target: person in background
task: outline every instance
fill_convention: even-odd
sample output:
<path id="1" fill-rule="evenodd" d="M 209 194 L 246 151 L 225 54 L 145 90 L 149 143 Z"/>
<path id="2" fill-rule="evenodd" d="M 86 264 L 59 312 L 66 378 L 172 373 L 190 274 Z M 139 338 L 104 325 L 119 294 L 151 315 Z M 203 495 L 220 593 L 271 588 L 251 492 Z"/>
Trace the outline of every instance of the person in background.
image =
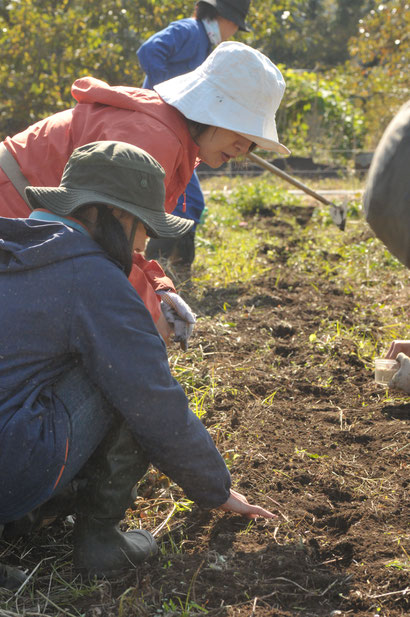
<path id="1" fill-rule="evenodd" d="M 161 82 L 196 69 L 207 57 L 215 46 L 231 38 L 238 30 L 251 31 L 245 22 L 251 0 L 201 0 L 195 4 L 193 16 L 172 22 L 164 29 L 156 33 L 143 43 L 137 52 L 138 58 L 145 75 L 143 87 L 151 89 Z M 179 199 L 173 214 L 194 220 L 195 225 L 188 233 L 178 239 L 150 239 L 147 245 L 146 254 L 147 259 L 168 259 L 180 276 L 182 281 L 189 279 L 190 269 L 195 257 L 195 231 L 205 208 L 205 199 L 195 170 L 186 189 Z"/>
<path id="2" fill-rule="evenodd" d="M 73 557 L 76 568 L 87 575 L 109 576 L 131 568 L 158 552 L 156 542 L 146 529 L 120 530 L 118 524 L 131 504 L 133 488 L 151 463 L 182 487 L 189 498 L 205 509 L 217 508 L 251 517 L 275 517 L 267 509 L 249 504 L 244 496 L 232 490 L 230 474 L 211 437 L 198 417 L 190 410 L 183 389 L 171 375 L 165 346 L 144 304 L 129 281 L 133 250 L 143 250 L 148 235 L 170 237 L 182 235 L 193 223 L 164 212 L 164 169 L 147 152 L 124 142 L 97 141 L 75 149 L 66 166 L 59 187 L 26 187 L 26 194 L 33 211 L 28 219 L 0 219 L 0 378 L 0 530 L 6 539 L 31 531 L 52 515 L 74 513 Z M 25 577 L 22 571 L 2 564 L 0 568 L 0 586 L 19 587 Z"/>
<path id="3" fill-rule="evenodd" d="M 377 147 L 370 167 L 363 200 L 366 219 L 376 236 L 384 243 L 391 253 L 403 263 L 406 267 L 410 268 L 410 172 L 409 168 L 410 154 L 410 100 L 401 107 L 386 129 Z M 410 340 L 394 340 L 387 351 L 386 358 L 395 359 L 399 362 L 400 367 L 393 377 L 389 385 L 402 390 L 410 395 Z"/>
<path id="4" fill-rule="evenodd" d="M 265 55 L 241 43 L 227 42 L 220 44 L 197 70 L 154 86 L 156 91 L 121 86 L 113 87 L 93 77 L 84 77 L 74 81 L 72 94 L 77 103 L 74 107 L 41 120 L 15 136 L 6 138 L 0 146 L 0 215 L 7 217 L 26 217 L 30 211 L 24 193 L 24 186 L 58 186 L 65 165 L 74 149 L 89 142 L 103 140 L 119 140 L 141 147 L 155 158 L 165 170 L 165 210 L 172 213 L 179 197 L 185 188 L 199 158 L 215 169 L 231 159 L 246 154 L 255 144 L 266 149 L 284 153 L 289 152 L 278 140 L 275 116 L 285 89 L 285 83 L 279 70 Z M 186 347 L 196 318 L 189 307 L 176 292 L 174 285 L 155 261 L 146 261 L 141 253 L 134 252 L 130 280 L 144 302 L 165 341 L 169 339 L 173 327 L 182 347 Z"/>

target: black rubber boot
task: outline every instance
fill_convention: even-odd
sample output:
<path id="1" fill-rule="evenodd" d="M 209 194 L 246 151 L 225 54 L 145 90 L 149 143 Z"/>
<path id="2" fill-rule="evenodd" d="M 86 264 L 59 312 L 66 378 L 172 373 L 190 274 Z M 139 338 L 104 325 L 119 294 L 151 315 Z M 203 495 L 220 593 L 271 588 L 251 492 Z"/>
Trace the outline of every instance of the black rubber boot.
<path id="1" fill-rule="evenodd" d="M 0 588 L 4 588 L 12 591 L 16 590 L 27 580 L 27 576 L 20 570 L 16 568 L 0 563 Z M 3 525 L 0 524 L 0 538 L 2 537 Z"/>
<path id="2" fill-rule="evenodd" d="M 177 244 L 177 240 L 174 238 L 150 238 L 146 245 L 145 252 L 145 256 L 147 260 L 154 259 L 161 262 L 169 260 L 172 262 L 176 251 Z"/>
<path id="3" fill-rule="evenodd" d="M 124 517 L 126 510 L 131 506 L 132 500 L 131 496 L 134 485 L 147 471 L 148 461 L 125 424 L 113 428 L 81 472 L 88 478 L 87 486 L 78 493 L 76 516 L 73 538 L 75 567 L 81 572 L 90 576 L 110 576 L 135 567 L 138 563 L 157 553 L 157 546 L 153 537 L 148 531 L 142 530 L 120 531 L 118 524 Z"/>
<path id="4" fill-rule="evenodd" d="M 195 231 L 191 230 L 179 238 L 151 238 L 148 242 L 145 251 L 145 255 L 147 259 L 168 260 L 173 265 L 177 265 L 191 266 L 195 258 Z"/>

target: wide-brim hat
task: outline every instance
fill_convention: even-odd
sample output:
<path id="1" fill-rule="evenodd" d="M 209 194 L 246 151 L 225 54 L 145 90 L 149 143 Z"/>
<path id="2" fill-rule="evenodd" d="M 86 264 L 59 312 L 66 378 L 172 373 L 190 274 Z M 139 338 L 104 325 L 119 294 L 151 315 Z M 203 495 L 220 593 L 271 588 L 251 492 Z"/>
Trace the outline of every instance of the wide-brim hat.
<path id="1" fill-rule="evenodd" d="M 178 109 L 186 118 L 202 123 L 231 130 L 250 139 L 262 148 L 284 154 L 291 154 L 287 147 L 279 142 L 276 125 L 275 115 L 287 86 L 280 71 L 267 56 L 243 43 L 235 42 L 224 42 L 219 44 L 203 63 L 193 71 L 173 78 L 155 85 L 154 89 L 164 101 Z"/>
<path id="2" fill-rule="evenodd" d="M 250 27 L 245 23 L 245 19 L 249 10 L 250 0 L 200 0 L 214 7 L 221 16 L 237 25 L 240 30 L 247 32 L 251 31 Z"/>
<path id="3" fill-rule="evenodd" d="M 26 187 L 26 194 L 32 209 L 43 208 L 61 216 L 72 216 L 79 207 L 92 204 L 102 204 L 115 207 L 130 213 L 141 221 L 153 237 L 178 237 L 186 233 L 194 225 L 193 221 L 166 213 L 164 208 L 165 194 L 164 178 L 165 173 L 162 167 L 153 157 L 143 150 L 127 143 L 114 141 L 97 141 L 80 147 L 74 150 L 65 167 L 61 182 L 59 187 Z"/>

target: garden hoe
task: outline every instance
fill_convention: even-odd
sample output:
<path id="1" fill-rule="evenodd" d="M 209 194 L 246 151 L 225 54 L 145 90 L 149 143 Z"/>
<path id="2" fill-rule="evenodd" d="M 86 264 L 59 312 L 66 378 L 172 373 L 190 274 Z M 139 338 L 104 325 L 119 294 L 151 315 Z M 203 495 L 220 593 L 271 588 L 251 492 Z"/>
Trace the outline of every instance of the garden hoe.
<path id="1" fill-rule="evenodd" d="M 324 204 L 330 206 L 330 214 L 333 222 L 343 231 L 345 228 L 346 221 L 347 205 L 346 203 L 340 206 L 334 204 L 318 193 L 280 169 L 257 155 L 253 153 L 247 153 L 247 158 L 263 168 L 268 170 L 287 181 Z"/>

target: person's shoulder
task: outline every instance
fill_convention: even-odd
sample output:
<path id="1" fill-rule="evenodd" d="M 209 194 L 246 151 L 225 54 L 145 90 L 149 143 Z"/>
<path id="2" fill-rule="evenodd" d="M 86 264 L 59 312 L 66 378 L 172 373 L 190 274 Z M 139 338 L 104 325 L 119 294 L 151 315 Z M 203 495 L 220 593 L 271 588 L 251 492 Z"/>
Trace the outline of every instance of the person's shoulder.
<path id="1" fill-rule="evenodd" d="M 170 23 L 168 27 L 169 31 L 172 32 L 178 33 L 187 37 L 197 37 L 201 30 L 201 23 L 197 20 L 193 18 L 184 18 Z"/>
<path id="2" fill-rule="evenodd" d="M 82 311 L 92 311 L 97 310 L 101 313 L 111 314 L 113 310 L 136 310 L 141 301 L 137 293 L 119 264 L 110 258 L 105 252 L 86 256 L 74 263 L 75 279 L 75 288 L 76 298 Z"/>
<path id="3" fill-rule="evenodd" d="M 196 19 L 192 18 L 183 18 L 171 22 L 164 28 L 158 31 L 151 36 L 143 45 L 158 38 L 168 37 L 178 33 L 179 34 L 187 32 L 191 32 L 198 29 L 198 23 Z"/>
<path id="4" fill-rule="evenodd" d="M 120 265 L 114 260 L 101 248 L 97 244 L 91 240 L 90 250 L 79 253 L 73 261 L 75 272 L 79 282 L 85 286 L 89 283 L 93 285 L 97 282 L 102 285 L 106 281 L 106 288 L 110 285 L 121 285 L 127 283 L 127 279 Z M 94 246 L 95 250 L 91 250 Z"/>
<path id="5" fill-rule="evenodd" d="M 198 23 L 199 23 L 196 19 L 192 18 L 183 18 L 178 20 L 177 20 L 170 23 L 168 27 L 186 29 L 197 29 L 198 27 Z"/>
<path id="6" fill-rule="evenodd" d="M 84 255 L 73 261 L 74 279 L 74 288 L 77 300 L 84 307 L 88 307 L 94 310 L 97 306 L 100 311 L 110 310 L 113 302 L 117 307 L 132 306 L 136 301 L 136 293 L 123 270 L 119 264 L 108 256 L 105 252 Z"/>

